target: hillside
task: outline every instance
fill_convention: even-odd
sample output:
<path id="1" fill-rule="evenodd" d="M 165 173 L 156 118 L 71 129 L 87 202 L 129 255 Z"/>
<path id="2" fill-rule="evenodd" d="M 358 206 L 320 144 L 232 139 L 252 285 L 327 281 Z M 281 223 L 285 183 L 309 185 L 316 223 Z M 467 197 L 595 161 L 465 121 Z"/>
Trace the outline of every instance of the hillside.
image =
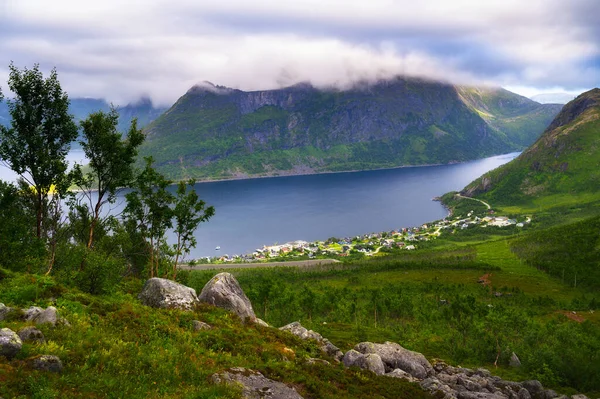
<path id="1" fill-rule="evenodd" d="M 308 84 L 301 84 L 278 90 L 247 92 L 209 84 L 193 87 L 166 112 L 146 128 L 147 140 L 141 151 L 141 155 L 151 155 L 156 159 L 158 168 L 172 178 L 192 177 L 202 179 L 246 177 L 384 168 L 405 165 L 420 165 L 459 162 L 521 149 L 534 141 L 561 107 L 557 105 L 543 105 L 504 90 L 463 88 L 441 83 L 415 79 L 397 78 L 372 84 L 360 84 L 348 90 L 318 89 Z"/>
<path id="2" fill-rule="evenodd" d="M 488 200 L 498 205 L 528 204 L 535 200 L 544 200 L 549 203 L 551 198 L 555 200 L 567 196 L 577 196 L 580 202 L 584 197 L 590 200 L 598 197 L 598 188 L 600 181 L 600 89 L 596 88 L 579 96 L 564 107 L 537 141 L 513 161 L 484 175 L 463 189 L 463 194 Z"/>

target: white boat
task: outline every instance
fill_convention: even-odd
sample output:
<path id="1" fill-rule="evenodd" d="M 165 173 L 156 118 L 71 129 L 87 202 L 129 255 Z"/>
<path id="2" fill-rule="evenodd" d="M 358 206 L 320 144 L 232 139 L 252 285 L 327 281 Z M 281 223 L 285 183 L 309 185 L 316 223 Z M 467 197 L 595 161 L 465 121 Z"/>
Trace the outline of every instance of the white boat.
<path id="1" fill-rule="evenodd" d="M 214 249 L 216 250 L 220 250 L 221 248 L 222 247 L 218 246 Z"/>

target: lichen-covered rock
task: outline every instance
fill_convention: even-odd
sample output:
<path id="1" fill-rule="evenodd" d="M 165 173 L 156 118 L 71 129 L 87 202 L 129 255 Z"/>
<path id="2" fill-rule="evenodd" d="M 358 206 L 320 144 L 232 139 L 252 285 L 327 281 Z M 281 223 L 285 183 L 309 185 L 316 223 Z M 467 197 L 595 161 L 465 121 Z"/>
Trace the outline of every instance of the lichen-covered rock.
<path id="1" fill-rule="evenodd" d="M 241 288 L 234 276 L 229 273 L 224 272 L 216 275 L 204 286 L 198 299 L 203 302 L 226 309 L 238 315 L 243 320 L 249 319 L 253 322 L 256 318 L 251 303 Z"/>
<path id="2" fill-rule="evenodd" d="M 209 330 L 213 328 L 208 324 L 204 322 L 196 320 L 193 320 L 192 323 L 194 330 L 194 331 Z"/>
<path id="3" fill-rule="evenodd" d="M 61 361 L 57 356 L 51 355 L 41 355 L 29 360 L 29 362 L 32 368 L 37 370 L 44 371 L 59 373 L 63 370 L 63 365 Z"/>
<path id="4" fill-rule="evenodd" d="M 242 389 L 242 397 L 248 399 L 262 399 L 266 398 L 273 399 L 303 399 L 294 388 L 288 386 L 283 383 L 272 380 L 265 377 L 259 372 L 243 368 L 236 367 L 221 373 L 213 374 L 211 378 L 213 382 L 218 384 L 222 383 L 229 384 L 241 385 Z"/>
<path id="5" fill-rule="evenodd" d="M 407 380 L 411 382 L 417 381 L 417 379 L 416 379 L 409 374 L 404 371 L 400 369 L 394 369 L 394 370 L 384 375 L 390 377 L 395 378 L 399 378 Z"/>
<path id="6" fill-rule="evenodd" d="M 22 348 L 22 342 L 18 335 L 13 331 L 7 328 L 2 328 L 0 331 L 0 356 L 4 356 L 8 359 L 12 359 Z"/>
<path id="7" fill-rule="evenodd" d="M 46 324 L 46 323 L 54 325 L 58 322 L 63 320 L 59 316 L 58 312 L 56 308 L 52 306 L 48 306 L 45 310 L 39 307 L 33 306 L 23 311 L 23 316 L 25 320 L 33 322 L 38 325 L 41 324 Z"/>
<path id="8" fill-rule="evenodd" d="M 421 379 L 427 378 L 428 374 L 433 373 L 433 369 L 431 365 L 421 353 L 411 351 L 404 348 L 397 343 L 389 342 L 382 344 L 377 344 L 369 342 L 364 342 L 356 345 L 354 349 L 359 352 L 365 354 L 378 354 L 381 358 L 388 372 L 398 368 L 407 372 L 414 377 Z"/>
<path id="9" fill-rule="evenodd" d="M 321 350 L 326 353 L 332 357 L 337 361 L 341 361 L 344 355 L 339 348 L 334 345 L 327 339 L 323 337 L 318 333 L 307 329 L 298 322 L 293 322 L 289 324 L 279 328 L 279 329 L 283 331 L 287 331 L 295 335 L 304 340 L 308 339 L 312 339 L 318 341 L 321 345 Z"/>
<path id="10" fill-rule="evenodd" d="M 38 329 L 32 326 L 29 326 L 19 330 L 18 335 L 23 342 L 29 342 L 46 343 L 45 338 L 42 332 Z"/>
<path id="11" fill-rule="evenodd" d="M 2 303 L 0 303 L 0 321 L 4 320 L 13 309 L 9 307 L 8 307 Z"/>
<path id="12" fill-rule="evenodd" d="M 342 359 L 342 363 L 347 367 L 357 366 L 358 367 L 357 363 L 358 359 L 359 359 L 364 356 L 364 355 L 357 351 L 353 349 L 351 349 L 345 353 Z"/>
<path id="13" fill-rule="evenodd" d="M 171 309 L 191 310 L 198 304 L 198 298 L 195 290 L 191 288 L 167 279 L 157 278 L 152 278 L 147 280 L 141 292 L 137 298 L 145 305 L 156 308 Z"/>

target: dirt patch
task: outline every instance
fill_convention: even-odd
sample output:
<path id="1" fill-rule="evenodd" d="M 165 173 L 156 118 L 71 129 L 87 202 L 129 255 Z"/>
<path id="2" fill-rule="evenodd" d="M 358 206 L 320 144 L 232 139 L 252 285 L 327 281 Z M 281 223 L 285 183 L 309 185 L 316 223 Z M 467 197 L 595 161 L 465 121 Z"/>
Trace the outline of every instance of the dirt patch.
<path id="1" fill-rule="evenodd" d="M 584 322 L 586 319 L 582 316 L 577 313 L 572 311 L 568 311 L 562 310 L 563 311 L 558 311 L 556 312 L 564 315 L 569 319 L 577 322 L 580 323 Z"/>
<path id="2" fill-rule="evenodd" d="M 480 277 L 479 278 L 477 282 L 482 285 L 487 287 L 491 286 L 491 281 L 490 279 L 492 275 L 491 273 L 487 273 Z"/>

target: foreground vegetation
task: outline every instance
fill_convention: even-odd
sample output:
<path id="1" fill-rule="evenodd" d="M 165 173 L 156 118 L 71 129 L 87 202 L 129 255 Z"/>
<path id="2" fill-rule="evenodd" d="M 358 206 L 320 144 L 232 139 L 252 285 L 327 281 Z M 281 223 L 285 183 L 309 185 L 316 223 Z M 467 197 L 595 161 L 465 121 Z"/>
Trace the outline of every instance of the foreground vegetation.
<path id="1" fill-rule="evenodd" d="M 134 169 L 134 158 L 142 137 L 133 122 L 125 139 L 116 130 L 117 114 L 95 113 L 80 124 L 84 131 L 82 147 L 93 161 L 85 174 L 79 167 L 68 173 L 64 156 L 77 129 L 66 111 L 68 104 L 54 73 L 45 81 L 37 69 L 20 71 L 11 65 L 11 90 L 23 90 L 9 106 L 13 117 L 12 127 L 0 127 L 0 156 L 25 179 L 17 186 L 0 181 L 0 301 L 13 309 L 54 305 L 69 324 L 41 325 L 46 343 L 26 343 L 14 359 L 0 357 L 0 395 L 13 398 L 93 397 L 237 398 L 239 390 L 213 385 L 209 376 L 230 367 L 247 367 L 294 386 L 305 398 L 429 398 L 417 385 L 336 364 L 308 364 L 307 358 L 324 356 L 315 345 L 273 328 L 245 325 L 231 314 L 206 305 L 189 312 L 143 307 L 136 297 L 147 277 L 168 277 L 199 290 L 216 271 L 178 271 L 178 258 L 194 245 L 192 231 L 214 213 L 183 182 L 174 193 L 168 190 L 169 181 L 154 170 L 150 159 L 143 170 Z M 545 385 L 565 393 L 583 392 L 600 396 L 600 353 L 599 270 L 600 208 L 595 193 L 559 193 L 563 201 L 500 204 L 509 216 L 532 218 L 526 229 L 458 228 L 436 240 L 424 241 L 417 252 L 398 249 L 373 253 L 371 258 L 349 255 L 344 263 L 306 268 L 242 269 L 234 272 L 259 316 L 276 327 L 299 320 L 345 350 L 362 341 L 395 341 L 408 348 L 456 364 L 488 368 L 508 379 L 538 379 Z M 444 199 L 459 220 L 489 211 L 484 203 L 452 195 Z M 103 217 L 102 207 L 114 200 L 114 193 L 122 186 L 132 187 L 123 217 Z M 33 370 L 29 361 L 37 355 L 58 355 L 66 366 L 60 374 Z M 15 310 L 0 325 L 16 331 L 28 325 Z M 84 190 L 85 203 L 69 195 L 68 187 L 74 183 Z M 167 245 L 164 232 L 172 226 L 178 235 L 177 245 Z M 201 320 L 215 327 L 209 330 L 194 331 L 193 320 Z M 521 368 L 508 366 L 513 351 L 521 358 Z M 44 98 L 40 105 L 29 98 Z"/>

